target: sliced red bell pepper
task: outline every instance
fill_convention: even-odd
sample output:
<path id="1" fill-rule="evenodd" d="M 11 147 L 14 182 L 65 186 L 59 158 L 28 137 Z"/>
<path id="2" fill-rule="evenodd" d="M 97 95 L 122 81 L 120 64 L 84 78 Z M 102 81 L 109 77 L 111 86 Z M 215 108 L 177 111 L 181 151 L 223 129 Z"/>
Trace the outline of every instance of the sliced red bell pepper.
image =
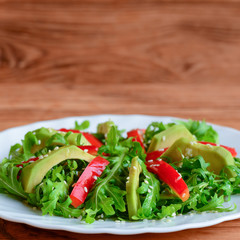
<path id="1" fill-rule="evenodd" d="M 147 154 L 146 158 L 147 162 L 149 160 L 155 160 L 161 156 L 168 148 L 163 148 L 165 149 L 155 151 L 148 153 Z"/>
<path id="2" fill-rule="evenodd" d="M 34 157 L 32 158 L 28 159 L 30 160 L 24 161 L 20 164 L 16 165 L 16 167 L 23 167 L 23 164 L 31 162 L 33 162 L 39 159 L 38 157 Z"/>
<path id="3" fill-rule="evenodd" d="M 106 159 L 103 158 L 98 156 L 91 161 L 86 168 L 75 185 L 70 195 L 72 202 L 71 204 L 76 208 L 84 202 L 89 192 L 93 186 L 97 178 L 101 175 L 105 168 L 109 163 Z"/>
<path id="4" fill-rule="evenodd" d="M 62 128 L 57 131 L 65 132 L 69 132 L 70 131 L 74 133 L 82 133 L 83 135 L 91 145 L 93 145 L 97 147 L 100 147 L 104 144 L 94 136 L 91 134 L 86 132 L 78 131 L 80 130 L 68 129 Z"/>
<path id="5" fill-rule="evenodd" d="M 98 152 L 98 150 L 99 148 L 95 146 L 91 145 L 92 146 L 77 146 L 77 147 L 86 152 L 92 155 L 95 155 L 96 156 Z"/>
<path id="6" fill-rule="evenodd" d="M 187 200 L 189 197 L 189 190 L 186 183 L 185 182 L 182 178 L 181 174 L 176 171 L 173 167 L 164 161 L 162 160 L 156 160 L 153 162 L 146 162 L 147 167 L 148 171 L 152 172 L 157 175 L 158 175 L 159 179 L 160 179 L 168 185 L 183 202 Z"/>
<path id="7" fill-rule="evenodd" d="M 146 152 L 143 142 L 143 136 L 145 132 L 145 129 L 136 129 L 132 130 L 128 132 L 127 131 L 127 136 L 128 138 L 133 137 L 133 141 L 135 141 L 139 142 L 141 146 L 145 153 L 146 153 Z"/>
<path id="8" fill-rule="evenodd" d="M 229 151 L 232 155 L 234 157 L 238 156 L 237 155 L 237 153 L 235 149 L 236 148 L 227 147 L 229 146 L 220 145 L 219 146 L 224 148 Z M 207 145 L 208 144 L 214 146 L 218 146 L 218 144 L 213 143 L 209 142 L 199 141 L 199 143 Z"/>
<path id="9" fill-rule="evenodd" d="M 81 132 L 85 138 L 86 138 L 89 143 L 97 147 L 100 147 L 104 144 L 94 136 L 92 134 L 85 132 Z"/>

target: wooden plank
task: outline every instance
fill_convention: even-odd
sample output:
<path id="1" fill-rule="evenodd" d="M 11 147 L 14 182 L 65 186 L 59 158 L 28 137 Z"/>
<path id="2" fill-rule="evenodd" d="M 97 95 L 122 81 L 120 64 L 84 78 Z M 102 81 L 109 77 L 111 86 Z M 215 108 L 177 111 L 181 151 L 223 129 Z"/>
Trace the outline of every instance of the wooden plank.
<path id="1" fill-rule="evenodd" d="M 0 131 L 7 128 L 38 121 L 70 116 L 100 114 L 104 113 L 164 115 L 197 119 L 205 119 L 210 122 L 229 126 L 240 129 L 240 70 L 239 66 L 240 56 L 240 1 L 235 0 L 221 1 L 217 0 L 189 1 L 176 0 L 154 1 L 86 0 L 82 1 L 36 0 L 0 0 Z M 206 228 L 189 230 L 166 234 L 146 234 L 131 236 L 114 236 L 117 239 L 184 239 L 239 239 L 240 220 L 234 220 Z M 109 239 L 113 236 L 104 234 L 90 235 L 38 229 L 23 224 L 0 220 L 0 239 L 66 239 Z"/>

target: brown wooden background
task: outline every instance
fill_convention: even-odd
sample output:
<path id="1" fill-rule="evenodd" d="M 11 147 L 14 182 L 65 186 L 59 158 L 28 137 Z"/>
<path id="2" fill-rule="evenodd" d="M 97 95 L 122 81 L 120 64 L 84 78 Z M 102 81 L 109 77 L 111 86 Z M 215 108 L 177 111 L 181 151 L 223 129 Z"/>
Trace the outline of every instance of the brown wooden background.
<path id="1" fill-rule="evenodd" d="M 94 0 L 90 1 L 54 0 L 24 0 L 20 1 L 0 0 L 0 130 L 36 121 L 71 116 L 107 113 L 165 115 L 197 119 L 205 119 L 210 122 L 230 126 L 240 130 L 240 0 L 167 1 L 134 1 Z M 168 234 L 147 234 L 132 236 L 114 236 L 115 239 L 195 239 L 240 239 L 240 219 L 197 230 L 189 230 Z M 0 239 L 100 239 L 112 239 L 112 235 L 84 235 L 58 231 L 44 230 L 21 224 L 0 220 Z"/>

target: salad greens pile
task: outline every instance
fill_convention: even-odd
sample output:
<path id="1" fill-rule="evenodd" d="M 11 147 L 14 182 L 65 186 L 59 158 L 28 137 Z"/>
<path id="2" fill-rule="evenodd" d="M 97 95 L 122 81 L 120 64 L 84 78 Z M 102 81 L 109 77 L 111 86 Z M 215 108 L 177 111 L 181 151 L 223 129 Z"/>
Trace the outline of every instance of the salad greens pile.
<path id="1" fill-rule="evenodd" d="M 235 206 L 223 207 L 223 203 L 230 200 L 232 194 L 240 194 L 240 158 L 234 157 L 235 165 L 226 167 L 237 173 L 235 177 L 229 178 L 224 170 L 217 174 L 208 170 L 209 165 L 201 155 L 193 156 L 184 156 L 181 160 L 181 164 L 172 162 L 168 159 L 164 159 L 169 165 L 179 173 L 189 190 L 189 198 L 184 201 L 178 197 L 171 187 L 148 168 L 146 164 L 146 153 L 153 136 L 177 124 L 183 125 L 195 136 L 197 141 L 204 141 L 218 144 L 218 133 L 204 121 L 196 121 L 190 120 L 186 122 L 178 121 L 168 124 L 160 122 L 153 122 L 147 127 L 142 139 L 145 149 L 141 145 L 139 141 L 131 137 L 124 137 L 124 131 L 119 130 L 115 124 L 111 124 L 111 126 L 106 134 L 99 132 L 90 134 L 102 142 L 102 146 L 97 148 L 97 155 L 107 160 L 109 163 L 96 180 L 91 188 L 86 189 L 86 200 L 76 208 L 72 204 L 71 193 L 79 178 L 87 168 L 89 162 L 80 159 L 65 159 L 51 168 L 44 177 L 41 182 L 35 186 L 34 191 L 29 193 L 25 191 L 21 182 L 23 169 L 36 161 L 40 161 L 43 156 L 47 157 L 50 152 L 62 147 L 71 145 L 69 138 L 76 130 L 80 130 L 75 142 L 78 147 L 82 144 L 83 136 L 80 132 L 90 127 L 88 120 L 81 123 L 75 122 L 75 128 L 71 131 L 57 131 L 52 133 L 53 129 L 42 128 L 26 133 L 22 142 L 12 146 L 8 157 L 3 159 L 0 165 L 0 192 L 10 194 L 27 202 L 30 206 L 40 209 L 43 215 L 55 215 L 67 218 L 78 218 L 92 224 L 95 220 L 101 219 L 128 220 L 161 219 L 187 213 L 191 211 L 197 212 L 212 211 L 222 212 L 235 210 Z M 129 176 L 132 161 L 135 157 L 141 169 L 135 194 L 137 198 L 137 212 L 129 218 L 129 208 L 131 207 L 127 201 L 127 194 L 126 184 L 131 176 Z"/>

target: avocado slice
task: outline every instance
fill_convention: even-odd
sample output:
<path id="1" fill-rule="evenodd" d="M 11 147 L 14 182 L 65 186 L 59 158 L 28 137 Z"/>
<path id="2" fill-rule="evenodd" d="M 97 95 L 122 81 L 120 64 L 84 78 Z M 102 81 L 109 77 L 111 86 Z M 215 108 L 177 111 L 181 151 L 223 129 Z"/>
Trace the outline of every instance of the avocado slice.
<path id="1" fill-rule="evenodd" d="M 181 161 L 183 156 L 188 157 L 194 157 L 200 155 L 203 157 L 206 162 L 210 163 L 208 170 L 213 172 L 218 175 L 225 166 L 235 165 L 235 161 L 230 152 L 222 147 L 218 146 L 205 145 L 200 143 L 194 142 L 188 139 L 184 138 L 179 138 L 181 139 L 176 140 L 172 146 L 164 153 L 162 154 L 161 158 L 166 158 L 172 161 L 173 162 L 177 162 Z M 229 169 L 226 169 L 226 172 L 229 178 L 237 176 L 236 175 L 236 173 Z"/>
<path id="2" fill-rule="evenodd" d="M 73 145 L 69 146 L 60 147 L 59 149 L 51 151 L 47 156 L 32 163 L 22 169 L 21 177 L 21 181 L 23 186 L 24 191 L 28 193 L 32 193 L 34 191 L 34 187 L 40 183 L 43 179 L 47 172 L 54 166 L 65 160 L 70 159 L 81 159 L 89 162 L 96 157 L 85 152 L 77 147 Z"/>
<path id="3" fill-rule="evenodd" d="M 39 145 L 33 145 L 31 151 L 33 154 L 45 147 L 47 140 L 55 134 L 58 133 L 64 136 L 67 133 L 63 132 L 59 132 L 55 130 L 50 128 L 46 128 L 42 127 L 42 128 L 35 130 L 34 132 L 36 136 L 41 142 Z M 68 141 L 70 145 L 77 145 L 77 139 L 79 135 L 80 134 L 81 134 L 80 145 L 82 145 L 86 146 L 91 145 L 81 133 L 72 133 L 67 137 L 67 141 Z M 59 143 L 55 142 L 54 144 L 57 145 L 61 145 L 63 144 L 59 142 Z"/>
<path id="4" fill-rule="evenodd" d="M 109 120 L 110 121 L 107 121 L 103 123 L 98 124 L 97 129 L 97 133 L 100 133 L 105 135 L 108 134 L 109 130 L 110 132 L 111 127 L 115 125 L 113 121 Z"/>
<path id="5" fill-rule="evenodd" d="M 150 145 L 148 149 L 148 152 L 151 152 L 171 146 L 176 140 L 182 137 L 186 138 L 192 141 L 193 141 L 197 140 L 195 138 L 184 125 L 173 125 L 167 129 L 153 136 Z"/>
<path id="6" fill-rule="evenodd" d="M 132 160 L 130 169 L 129 170 L 129 178 L 127 182 L 126 183 L 126 189 L 127 193 L 126 197 L 127 199 L 127 203 L 129 219 L 130 219 L 131 221 L 133 216 L 137 216 L 137 212 L 138 210 L 141 206 L 139 195 L 137 192 L 137 190 L 139 187 L 139 176 L 142 170 L 142 169 L 139 163 L 138 162 L 138 157 L 134 157 Z"/>

